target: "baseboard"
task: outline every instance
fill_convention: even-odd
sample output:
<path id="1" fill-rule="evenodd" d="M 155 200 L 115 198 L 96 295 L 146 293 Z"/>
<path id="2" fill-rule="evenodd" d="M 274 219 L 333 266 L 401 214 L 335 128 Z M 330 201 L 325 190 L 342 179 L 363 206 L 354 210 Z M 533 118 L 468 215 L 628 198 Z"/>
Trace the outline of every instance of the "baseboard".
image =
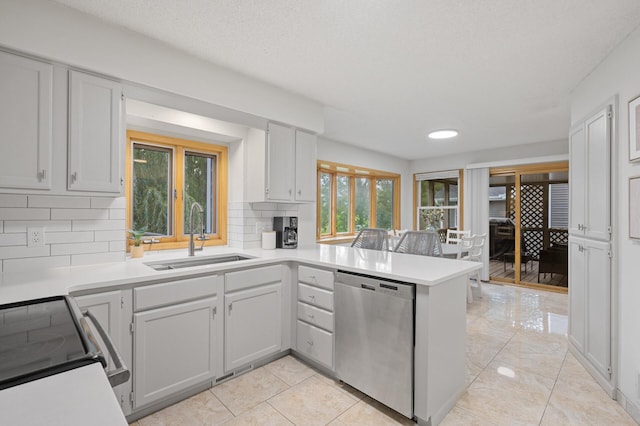
<path id="1" fill-rule="evenodd" d="M 589 373 L 593 378 L 602 388 L 609 396 L 611 399 L 616 400 L 616 390 L 612 382 L 603 377 L 597 369 L 591 365 L 591 364 L 577 348 L 576 349 L 569 339 L 569 350 L 581 364 Z"/>
<path id="2" fill-rule="evenodd" d="M 626 396 L 619 388 L 617 391 L 618 402 L 622 407 L 632 418 L 636 423 L 640 424 L 640 407 Z"/>

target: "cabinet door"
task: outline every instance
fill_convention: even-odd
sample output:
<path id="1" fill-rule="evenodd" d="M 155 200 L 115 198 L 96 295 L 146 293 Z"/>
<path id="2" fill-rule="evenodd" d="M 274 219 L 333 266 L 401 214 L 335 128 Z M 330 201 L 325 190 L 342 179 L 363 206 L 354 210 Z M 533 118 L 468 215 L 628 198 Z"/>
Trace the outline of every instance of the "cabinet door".
<path id="1" fill-rule="evenodd" d="M 217 328 L 216 297 L 209 298 L 134 314 L 134 409 L 141 407 L 177 392 L 211 379 L 215 376 L 215 354 L 218 343 Z"/>
<path id="2" fill-rule="evenodd" d="M 569 279 L 569 339 L 578 350 L 583 353 L 585 345 L 586 305 L 586 294 L 587 288 L 585 272 L 584 240 L 574 238 L 570 236 L 568 245 Z"/>
<path id="3" fill-rule="evenodd" d="M 92 295 L 80 296 L 74 298 L 79 306 L 82 310 L 87 309 L 94 315 L 108 334 L 113 343 L 126 363 L 127 367 L 131 368 L 130 342 L 126 343 L 125 338 L 130 336 L 128 330 L 124 331 L 124 324 L 129 322 L 124 317 L 123 307 L 125 303 L 124 297 L 124 293 L 120 291 L 112 291 Z M 125 414 L 129 414 L 131 410 L 129 404 L 129 394 L 131 390 L 131 380 L 114 388 L 114 392 Z M 109 355 L 107 369 L 110 370 L 113 368 L 113 361 Z M 97 333 L 95 338 L 100 339 Z"/>
<path id="4" fill-rule="evenodd" d="M 585 355 L 596 369 L 609 381 L 610 377 L 609 368 L 611 364 L 611 260 L 609 256 L 609 243 L 603 242 L 585 241 L 586 307 L 586 330 Z"/>
<path id="5" fill-rule="evenodd" d="M 225 373 L 234 369 L 250 363 L 264 356 L 278 352 L 282 349 L 282 310 L 281 301 L 282 283 L 276 283 L 226 294 L 225 297 L 226 320 L 225 325 Z"/>
<path id="6" fill-rule="evenodd" d="M 68 190 L 91 191 L 120 194 L 123 184 L 120 163 L 123 159 L 122 152 L 124 145 L 122 119 L 122 86 L 117 82 L 69 70 L 69 155 Z"/>
<path id="7" fill-rule="evenodd" d="M 586 171 L 586 161 L 585 134 L 584 123 L 581 123 L 572 129 L 569 138 L 570 161 L 569 166 L 570 170 L 569 185 L 570 189 L 569 196 L 570 200 L 569 207 L 569 233 L 572 235 L 584 235 L 583 227 L 586 222 L 585 221 Z"/>
<path id="8" fill-rule="evenodd" d="M 0 133 L 2 141 L 0 145 L 0 187 L 31 189 L 51 189 L 52 104 L 52 65 L 8 53 L 0 52 Z"/>
<path id="9" fill-rule="evenodd" d="M 585 210 L 587 218 L 586 223 L 585 236 L 592 238 L 606 241 L 610 240 L 609 228 L 610 224 L 610 108 L 608 107 L 586 121 L 585 127 L 587 167 L 585 177 L 587 192 Z"/>
<path id="10" fill-rule="evenodd" d="M 277 201 L 289 201 L 293 200 L 293 184 L 295 163 L 294 150 L 294 129 L 270 123 L 269 126 L 267 142 L 267 199 Z"/>
<path id="11" fill-rule="evenodd" d="M 302 131 L 295 131 L 295 201 L 312 202 L 316 201 L 317 174 L 316 169 L 316 136 Z"/>

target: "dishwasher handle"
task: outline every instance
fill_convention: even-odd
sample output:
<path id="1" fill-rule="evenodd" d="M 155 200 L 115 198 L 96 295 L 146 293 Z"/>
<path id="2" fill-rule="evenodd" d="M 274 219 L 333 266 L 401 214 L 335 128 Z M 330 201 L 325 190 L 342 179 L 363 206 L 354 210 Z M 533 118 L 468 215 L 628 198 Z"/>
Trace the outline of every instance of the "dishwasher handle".
<path id="1" fill-rule="evenodd" d="M 130 371 L 126 366 L 122 357 L 113 344 L 110 338 L 96 317 L 88 310 L 84 310 L 82 313 L 84 317 L 88 318 L 95 327 L 99 334 L 114 362 L 115 370 L 108 372 L 107 375 L 110 385 L 114 387 L 124 383 L 128 381 L 131 375 Z"/>

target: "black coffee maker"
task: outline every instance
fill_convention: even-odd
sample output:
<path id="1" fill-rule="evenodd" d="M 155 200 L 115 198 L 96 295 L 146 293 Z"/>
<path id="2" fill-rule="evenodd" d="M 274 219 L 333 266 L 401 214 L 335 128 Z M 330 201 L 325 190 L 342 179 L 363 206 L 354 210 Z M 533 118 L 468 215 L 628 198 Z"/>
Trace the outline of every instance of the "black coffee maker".
<path id="1" fill-rule="evenodd" d="M 276 233 L 276 248 L 297 248 L 298 238 L 298 218 L 294 216 L 278 216 L 274 218 L 273 229 Z"/>

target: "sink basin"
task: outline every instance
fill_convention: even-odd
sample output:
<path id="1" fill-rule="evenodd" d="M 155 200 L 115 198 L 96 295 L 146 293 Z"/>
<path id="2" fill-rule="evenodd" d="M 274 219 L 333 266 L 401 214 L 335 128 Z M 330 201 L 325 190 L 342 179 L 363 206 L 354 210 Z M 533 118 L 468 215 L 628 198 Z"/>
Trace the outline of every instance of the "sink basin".
<path id="1" fill-rule="evenodd" d="M 173 260 L 145 263 L 144 264 L 157 271 L 161 271 L 186 268 L 206 265 L 210 265 L 252 259 L 252 257 L 234 254 L 232 255 L 227 255 L 211 257 L 202 257 L 187 259 Z"/>

